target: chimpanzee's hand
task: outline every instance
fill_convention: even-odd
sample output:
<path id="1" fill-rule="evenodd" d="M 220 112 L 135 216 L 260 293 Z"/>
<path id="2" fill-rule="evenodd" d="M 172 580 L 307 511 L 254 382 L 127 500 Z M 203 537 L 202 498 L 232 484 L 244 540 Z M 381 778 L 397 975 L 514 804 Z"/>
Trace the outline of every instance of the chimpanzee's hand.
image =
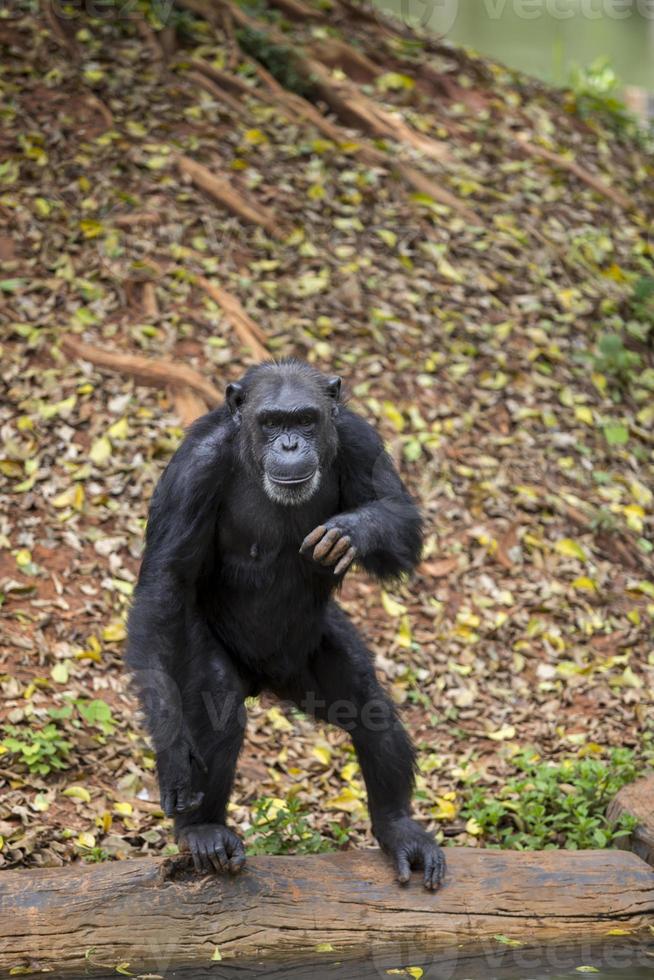
<path id="1" fill-rule="evenodd" d="M 394 861 L 397 873 L 397 880 L 402 884 L 407 884 L 410 879 L 412 867 L 423 868 L 425 887 L 430 890 L 437 890 L 445 874 L 445 858 L 442 850 L 437 844 L 430 833 L 423 830 L 415 821 L 408 817 L 401 817 L 375 828 L 375 834 L 382 848 Z"/>
<path id="2" fill-rule="evenodd" d="M 179 834 L 180 850 L 191 852 L 196 871 L 200 872 L 204 871 L 229 872 L 234 875 L 241 871 L 245 862 L 245 851 L 242 841 L 233 831 L 220 824 L 197 824 L 185 827 Z"/>
<path id="3" fill-rule="evenodd" d="M 300 548 L 300 553 L 309 556 L 315 561 L 325 567 L 334 566 L 334 575 L 344 574 L 358 554 L 355 526 L 351 515 L 338 515 L 317 527 L 306 536 Z"/>
<path id="4" fill-rule="evenodd" d="M 157 754 L 157 770 L 160 789 L 161 806 L 167 818 L 178 814 L 194 812 L 201 804 L 205 795 L 200 791 L 193 793 L 191 763 L 193 758 L 203 771 L 207 772 L 204 762 L 194 748 L 184 739 L 180 739 L 179 743 Z"/>

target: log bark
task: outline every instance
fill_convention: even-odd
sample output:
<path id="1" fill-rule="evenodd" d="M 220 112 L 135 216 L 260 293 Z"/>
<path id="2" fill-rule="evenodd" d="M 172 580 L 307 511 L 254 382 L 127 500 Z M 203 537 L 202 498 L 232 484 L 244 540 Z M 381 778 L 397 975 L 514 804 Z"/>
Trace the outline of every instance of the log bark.
<path id="1" fill-rule="evenodd" d="M 418 874 L 406 889 L 395 883 L 389 862 L 376 851 L 343 852 L 329 855 L 251 858 L 241 876 L 195 876 L 185 859 L 148 859 L 50 869 L 6 871 L 0 876 L 0 977 L 19 967 L 54 970 L 57 977 L 98 963 L 109 968 L 126 963 L 133 974 L 147 969 L 159 973 L 183 963 L 209 967 L 217 948 L 223 960 L 285 958 L 287 963 L 328 943 L 337 959 L 389 943 L 410 943 L 412 949 L 441 950 L 478 945 L 499 935 L 531 945 L 605 937 L 613 927 L 636 932 L 654 923 L 654 871 L 633 854 L 621 850 L 520 852 L 456 848 L 448 849 L 448 873 L 443 887 L 436 894 L 423 890 Z"/>
<path id="2" fill-rule="evenodd" d="M 654 774 L 650 774 L 645 777 L 623 787 L 618 793 L 608 809 L 607 816 L 609 820 L 617 820 L 622 813 L 630 814 L 638 819 L 638 825 L 628 837 L 622 838 L 620 845 L 632 851 L 649 864 L 654 866 Z"/>

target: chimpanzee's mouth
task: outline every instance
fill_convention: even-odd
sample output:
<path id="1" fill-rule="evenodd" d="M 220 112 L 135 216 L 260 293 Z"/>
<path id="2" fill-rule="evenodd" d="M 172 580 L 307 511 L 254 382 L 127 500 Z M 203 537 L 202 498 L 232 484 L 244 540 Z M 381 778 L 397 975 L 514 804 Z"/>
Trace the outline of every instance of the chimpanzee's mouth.
<path id="1" fill-rule="evenodd" d="M 298 486 L 308 482 L 314 477 L 316 471 L 314 470 L 305 475 L 285 478 L 269 475 L 269 479 L 275 484 L 285 486 Z"/>

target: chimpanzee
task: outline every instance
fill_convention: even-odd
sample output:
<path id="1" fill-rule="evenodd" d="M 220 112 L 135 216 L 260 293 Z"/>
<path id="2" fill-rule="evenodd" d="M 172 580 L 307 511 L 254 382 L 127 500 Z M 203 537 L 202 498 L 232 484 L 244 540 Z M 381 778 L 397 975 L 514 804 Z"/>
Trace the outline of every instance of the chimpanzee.
<path id="1" fill-rule="evenodd" d="M 197 870 L 238 872 L 246 860 L 242 842 L 226 824 L 226 810 L 245 727 L 245 699 L 264 690 L 350 732 L 365 780 L 374 835 L 394 861 L 399 882 L 408 882 L 411 867 L 422 867 L 425 887 L 436 890 L 444 874 L 444 857 L 435 840 L 409 816 L 415 764 L 414 750 L 391 701 L 378 682 L 369 650 L 333 596 L 353 560 L 378 579 L 389 580 L 411 570 L 419 560 L 422 539 L 420 515 L 372 427 L 342 403 L 340 377 L 327 377 L 301 361 L 259 364 L 226 388 L 226 402 L 195 422 L 160 478 L 151 501 L 143 561 L 129 622 L 128 657 L 154 744 L 163 811 L 174 818 L 180 847 L 191 852 Z"/>

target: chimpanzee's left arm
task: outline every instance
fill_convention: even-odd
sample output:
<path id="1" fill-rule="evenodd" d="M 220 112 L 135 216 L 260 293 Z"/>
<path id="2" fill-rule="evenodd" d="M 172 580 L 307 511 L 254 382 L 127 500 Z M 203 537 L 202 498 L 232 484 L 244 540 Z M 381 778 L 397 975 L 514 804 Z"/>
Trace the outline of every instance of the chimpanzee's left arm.
<path id="1" fill-rule="evenodd" d="M 339 440 L 339 449 L 335 464 L 339 474 L 341 512 L 315 529 L 304 540 L 300 550 L 324 566 L 334 566 L 334 575 L 342 575 L 355 559 L 371 574 L 381 579 L 391 579 L 413 569 L 420 560 L 422 540 L 422 521 L 417 507 L 401 480 L 377 433 L 365 420 L 348 409 L 340 408 L 336 423 Z"/>

